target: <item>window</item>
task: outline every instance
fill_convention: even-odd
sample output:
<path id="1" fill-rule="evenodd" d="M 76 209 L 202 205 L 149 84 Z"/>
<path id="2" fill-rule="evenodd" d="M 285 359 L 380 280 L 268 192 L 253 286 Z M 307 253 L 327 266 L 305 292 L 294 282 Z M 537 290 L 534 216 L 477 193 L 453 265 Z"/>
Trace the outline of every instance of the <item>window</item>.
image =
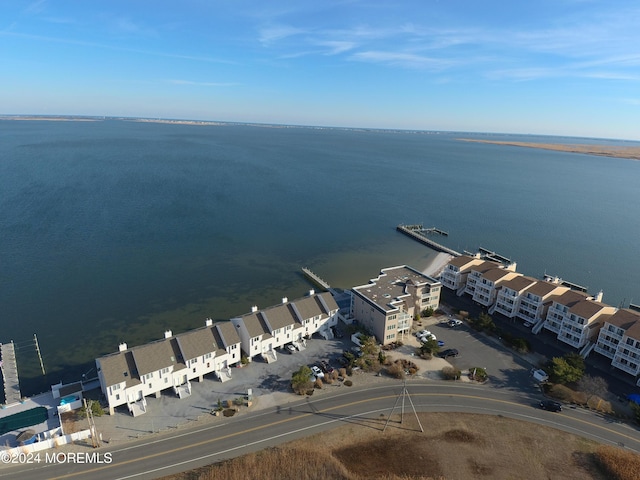
<path id="1" fill-rule="evenodd" d="M 206 354 L 205 353 L 204 359 L 208 359 L 212 358 L 212 353 L 210 352 Z"/>
<path id="2" fill-rule="evenodd" d="M 389 334 L 391 335 L 387 335 L 386 338 L 387 340 L 391 340 L 391 339 L 395 338 L 395 334 Z"/>
<path id="3" fill-rule="evenodd" d="M 196 368 L 194 368 L 192 369 L 193 373 L 196 373 Z"/>
<path id="4" fill-rule="evenodd" d="M 118 394 L 116 394 L 115 399 L 115 400 L 119 400 L 120 399 L 120 395 Z"/>

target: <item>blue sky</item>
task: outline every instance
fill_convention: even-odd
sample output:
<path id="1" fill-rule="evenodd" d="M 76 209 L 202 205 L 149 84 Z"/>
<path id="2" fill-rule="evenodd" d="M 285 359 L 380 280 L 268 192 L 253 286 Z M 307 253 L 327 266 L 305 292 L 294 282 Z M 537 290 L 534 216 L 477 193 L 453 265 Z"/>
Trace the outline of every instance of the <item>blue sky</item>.
<path id="1" fill-rule="evenodd" d="M 288 0 L 182 0 L 36 1 L 0 0 L 0 114 L 62 114 L 126 116 L 357 127 L 525 133 L 640 139 L 640 3 L 635 0 L 506 0 L 364 0 Z"/>

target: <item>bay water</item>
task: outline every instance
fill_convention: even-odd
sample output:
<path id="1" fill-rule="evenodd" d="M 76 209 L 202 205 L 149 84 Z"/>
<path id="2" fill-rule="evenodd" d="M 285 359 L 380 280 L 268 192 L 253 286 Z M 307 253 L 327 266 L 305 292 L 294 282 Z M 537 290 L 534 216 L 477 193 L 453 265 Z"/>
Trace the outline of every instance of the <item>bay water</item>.
<path id="1" fill-rule="evenodd" d="M 281 297 L 298 298 L 311 287 L 299 270 L 306 265 L 336 287 L 349 288 L 366 282 L 385 267 L 406 263 L 422 270 L 436 253 L 395 231 L 399 223 L 420 223 L 450 232 L 448 237 L 434 238 L 455 249 L 475 251 L 480 245 L 515 260 L 520 272 L 538 277 L 548 273 L 588 287 L 591 294 L 603 289 L 605 303 L 617 306 L 640 301 L 638 161 L 460 141 L 464 138 L 552 143 L 615 143 L 606 140 L 462 133 L 365 130 L 224 124 L 216 125 L 169 124 L 106 119 L 102 121 L 0 121 L 0 343 L 15 340 L 23 390 L 41 391 L 59 380 L 70 381 L 95 374 L 93 358 L 114 351 L 123 340 L 133 347 L 161 337 L 167 328 L 177 333 L 203 325 L 206 317 L 222 320 L 281 302 Z M 32 341 L 36 332 L 48 376 L 42 377 Z"/>

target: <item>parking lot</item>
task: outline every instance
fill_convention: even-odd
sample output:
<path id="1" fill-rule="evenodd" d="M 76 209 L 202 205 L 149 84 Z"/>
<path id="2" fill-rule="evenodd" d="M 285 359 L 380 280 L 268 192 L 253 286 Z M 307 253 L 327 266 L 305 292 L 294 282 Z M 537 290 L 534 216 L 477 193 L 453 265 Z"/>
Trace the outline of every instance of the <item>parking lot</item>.
<path id="1" fill-rule="evenodd" d="M 445 342 L 441 350 L 454 348 L 459 351 L 459 356 L 446 358 L 449 363 L 462 371 L 476 367 L 485 368 L 489 376 L 488 386 L 531 391 L 537 391 L 537 383 L 531 378 L 530 371 L 532 366 L 536 366 L 537 359 L 533 354 L 523 358 L 501 344 L 499 339 L 488 337 L 473 330 L 465 323 L 455 327 L 448 326 L 449 316 L 443 315 L 420 320 L 421 325 L 416 325 L 416 330 L 427 329 L 439 339 Z M 413 336 L 412 340 L 407 337 L 406 341 L 417 346 L 419 342 Z"/>

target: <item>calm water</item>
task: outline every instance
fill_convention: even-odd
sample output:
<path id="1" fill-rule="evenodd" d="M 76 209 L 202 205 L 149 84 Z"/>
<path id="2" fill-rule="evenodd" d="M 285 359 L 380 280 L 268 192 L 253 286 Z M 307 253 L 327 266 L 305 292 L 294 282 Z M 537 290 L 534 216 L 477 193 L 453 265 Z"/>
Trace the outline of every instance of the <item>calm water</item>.
<path id="1" fill-rule="evenodd" d="M 539 150 L 460 142 L 460 137 L 577 143 L 589 140 L 578 139 L 459 134 L 430 134 L 322 129 L 148 124 L 114 120 L 101 122 L 0 121 L 0 341 L 17 341 L 23 382 L 26 390 L 61 380 L 73 380 L 90 369 L 94 357 L 116 350 L 120 340 L 134 345 L 160 338 L 166 328 L 179 332 L 202 325 L 206 316 L 221 319 L 280 302 L 281 296 L 296 298 L 310 288 L 299 272 L 307 265 L 338 288 L 366 282 L 382 268 L 405 262 L 423 269 L 434 253 L 394 231 L 398 222 L 434 225 L 450 232 L 447 245 L 459 249 L 490 248 L 518 262 L 518 271 L 536 276 L 549 272 L 588 287 L 594 293 L 603 288 L 605 302 L 614 305 L 640 299 L 638 185 L 640 162 Z M 49 376 L 39 380 L 35 353 L 30 341 L 36 332 Z"/>

